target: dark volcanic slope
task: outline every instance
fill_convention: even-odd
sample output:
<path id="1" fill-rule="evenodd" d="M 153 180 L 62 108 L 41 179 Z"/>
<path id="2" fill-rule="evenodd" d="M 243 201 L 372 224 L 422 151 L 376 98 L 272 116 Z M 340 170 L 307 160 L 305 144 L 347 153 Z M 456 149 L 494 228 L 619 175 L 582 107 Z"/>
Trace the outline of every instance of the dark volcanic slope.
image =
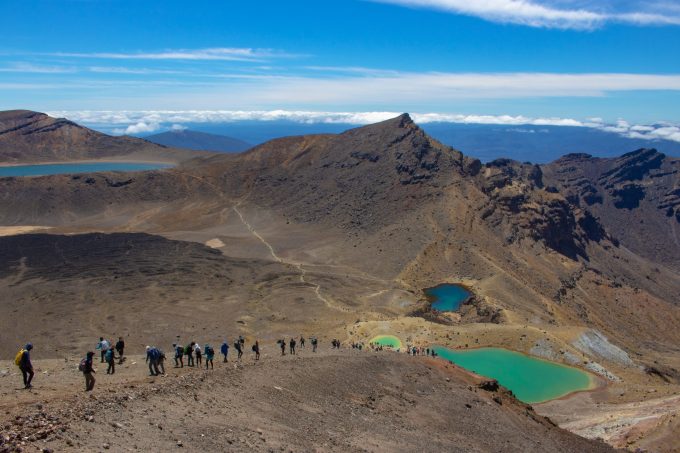
<path id="1" fill-rule="evenodd" d="M 126 136 L 120 137 L 109 136 L 84 127 L 63 118 L 54 118 L 42 113 L 24 110 L 0 111 L 0 163 L 22 163 L 68 161 L 109 158 L 177 162 L 200 156 L 200 154 L 165 147 L 140 139 Z"/>
<path id="2" fill-rule="evenodd" d="M 148 141 L 165 146 L 195 150 L 200 150 L 220 152 L 240 152 L 249 149 L 252 145 L 236 138 L 220 135 L 188 130 L 182 130 L 178 131 L 170 131 L 144 137 Z"/>
<path id="3" fill-rule="evenodd" d="M 0 356 L 11 356 L 14 345 L 26 342 L 28 336 L 41 345 L 37 358 L 55 354 L 59 356 L 91 347 L 90 341 L 104 332 L 116 331 L 118 335 L 134 335 L 135 341 L 129 349 L 139 351 L 141 344 L 156 340 L 169 345 L 174 337 L 188 329 L 194 332 L 200 327 L 208 327 L 215 332 L 236 332 L 236 321 L 248 307 L 243 304 L 261 281 L 271 282 L 290 273 L 290 269 L 277 263 L 227 257 L 218 251 L 197 243 L 169 240 L 159 236 L 137 233 L 93 234 L 67 236 L 40 234 L 0 237 L 0 285 L 2 317 L 0 324 L 4 339 L 0 345 Z"/>
<path id="4" fill-rule="evenodd" d="M 613 159 L 594 158 L 586 154 L 571 154 L 543 167 L 546 183 L 555 187 L 563 193 L 571 203 L 589 210 L 598 217 L 609 232 L 631 250 L 653 261 L 680 269 L 680 159 L 669 157 L 652 149 L 641 149 Z"/>

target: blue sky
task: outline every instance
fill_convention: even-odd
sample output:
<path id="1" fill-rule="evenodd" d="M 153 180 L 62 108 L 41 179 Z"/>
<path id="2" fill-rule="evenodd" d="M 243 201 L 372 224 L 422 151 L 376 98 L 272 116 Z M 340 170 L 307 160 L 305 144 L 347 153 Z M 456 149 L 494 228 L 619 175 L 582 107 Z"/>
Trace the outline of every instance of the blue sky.
<path id="1" fill-rule="evenodd" d="M 209 116 L 209 112 L 299 112 L 310 112 L 306 119 L 322 118 L 317 112 L 411 112 L 443 115 L 438 118 L 512 118 L 512 122 L 571 119 L 575 121 L 613 125 L 622 118 L 630 125 L 680 122 L 680 1 L 601 0 L 597 1 L 571 0 L 315 0 L 220 2 L 93 0 L 4 2 L 0 23 L 0 109 L 23 108 L 59 113 L 88 122 L 116 121 L 115 111 L 120 124 L 141 122 L 153 129 L 153 112 L 160 112 L 156 126 L 169 121 L 167 112 L 198 112 L 194 119 Z M 380 115 L 368 114 L 354 118 L 374 119 Z"/>

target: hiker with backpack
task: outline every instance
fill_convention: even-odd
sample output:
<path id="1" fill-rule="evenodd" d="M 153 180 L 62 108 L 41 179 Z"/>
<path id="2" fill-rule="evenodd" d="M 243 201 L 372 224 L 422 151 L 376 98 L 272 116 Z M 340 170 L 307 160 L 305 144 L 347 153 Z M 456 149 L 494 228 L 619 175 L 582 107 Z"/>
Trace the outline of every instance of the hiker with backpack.
<path id="1" fill-rule="evenodd" d="M 281 349 L 281 355 L 284 356 L 285 356 L 285 352 L 286 344 L 285 339 L 281 339 L 276 343 L 278 343 Z"/>
<path id="2" fill-rule="evenodd" d="M 234 342 L 234 346 L 236 349 L 238 354 L 237 356 L 237 360 L 241 360 L 241 358 L 243 354 L 242 343 L 240 338 Z"/>
<path id="3" fill-rule="evenodd" d="M 303 349 L 305 348 L 305 339 L 303 335 L 301 335 L 300 338 L 299 343 L 300 341 L 300 348 Z"/>
<path id="4" fill-rule="evenodd" d="M 177 344 L 173 344 L 173 349 L 175 352 L 174 358 L 175 364 L 175 368 L 180 367 L 184 368 L 183 358 L 183 354 L 184 352 L 182 346 Z"/>
<path id="5" fill-rule="evenodd" d="M 25 347 L 20 350 L 15 357 L 15 363 L 19 368 L 22 374 L 23 378 L 24 388 L 28 389 L 32 388 L 32 384 L 31 384 L 34 374 L 32 363 L 30 359 L 30 352 L 33 348 L 32 344 L 28 342 Z"/>
<path id="6" fill-rule="evenodd" d="M 79 369 L 83 374 L 85 378 L 86 391 L 92 391 L 94 387 L 95 383 L 95 379 L 93 375 L 97 372 L 93 367 L 93 360 L 94 352 L 88 351 L 86 357 L 82 359 L 79 365 Z"/>
<path id="7" fill-rule="evenodd" d="M 259 342 L 257 339 L 252 347 L 252 349 L 255 354 L 255 359 L 256 361 L 260 359 L 260 351 Z"/>
<path id="8" fill-rule="evenodd" d="M 107 370 L 107 374 L 114 374 L 115 372 L 115 358 L 114 349 L 110 348 L 106 351 L 105 356 L 105 360 L 108 365 Z"/>
<path id="9" fill-rule="evenodd" d="M 312 348 L 312 352 L 316 352 L 318 344 L 318 340 L 316 337 L 312 337 L 311 340 Z"/>
<path id="10" fill-rule="evenodd" d="M 148 363 L 150 374 L 151 376 L 155 376 L 160 375 L 159 365 L 160 353 L 158 349 L 154 347 L 146 346 L 146 360 L 144 360 Z"/>
<path id="11" fill-rule="evenodd" d="M 108 340 L 106 340 L 102 337 L 100 337 L 99 341 L 96 346 L 96 349 L 100 350 L 101 358 L 101 363 L 105 363 L 105 355 L 106 351 L 110 348 L 110 344 Z"/>
<path id="12" fill-rule="evenodd" d="M 296 345 L 296 341 L 294 337 L 291 337 L 289 344 L 290 352 L 291 355 L 295 355 L 296 353 L 296 349 L 295 351 Z"/>
<path id="13" fill-rule="evenodd" d="M 229 346 L 226 340 L 225 340 L 221 346 L 221 353 L 223 356 L 223 361 L 224 363 L 228 362 L 228 356 Z"/>
<path id="14" fill-rule="evenodd" d="M 208 369 L 208 364 L 210 364 L 210 369 L 214 369 L 213 361 L 215 352 L 213 348 L 208 344 L 206 344 L 204 348 L 206 369 Z"/>
<path id="15" fill-rule="evenodd" d="M 202 352 L 199 344 L 197 342 L 194 347 L 194 349 L 196 360 L 196 366 L 198 367 L 202 366 Z"/>
<path id="16" fill-rule="evenodd" d="M 119 358 L 119 364 L 122 364 L 124 360 L 123 356 L 124 354 L 125 343 L 124 342 L 123 337 L 119 337 L 119 338 L 115 346 L 115 349 L 118 354 Z"/>
<path id="17" fill-rule="evenodd" d="M 184 347 L 184 353 L 187 357 L 187 366 L 193 367 L 194 365 L 193 352 L 194 346 L 194 342 L 193 342 Z"/>

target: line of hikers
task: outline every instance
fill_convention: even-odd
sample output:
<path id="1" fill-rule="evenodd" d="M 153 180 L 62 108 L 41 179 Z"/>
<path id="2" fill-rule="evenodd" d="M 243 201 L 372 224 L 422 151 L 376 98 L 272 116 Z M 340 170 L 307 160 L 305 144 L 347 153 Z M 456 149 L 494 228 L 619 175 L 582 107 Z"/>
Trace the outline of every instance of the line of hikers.
<path id="1" fill-rule="evenodd" d="M 184 346 L 179 343 L 179 335 L 176 342 L 171 345 L 174 355 L 175 368 L 183 368 L 185 364 L 185 357 L 189 367 L 202 367 L 205 362 L 205 369 L 214 369 L 214 363 L 215 349 L 209 344 L 205 344 L 202 349 L 195 340 Z M 101 363 L 107 363 L 107 374 L 115 374 L 116 358 L 121 365 L 125 360 L 125 343 L 122 337 L 113 345 L 101 336 L 95 348 L 100 351 Z M 22 373 L 24 386 L 27 390 L 31 388 L 34 372 L 30 356 L 33 346 L 30 342 L 15 355 L 15 363 Z M 162 349 L 155 346 L 146 346 L 146 357 L 145 361 L 149 368 L 149 374 L 153 376 L 164 375 L 166 356 Z M 94 387 L 96 370 L 93 363 L 95 352 L 89 351 L 79 363 L 78 370 L 84 374 L 86 391 L 92 391 Z M 290 355 L 295 355 L 298 342 L 301 349 L 305 349 L 306 339 L 300 335 L 299 340 L 292 336 L 288 342 L 284 339 L 279 339 L 276 343 L 280 348 L 282 356 L 286 354 L 286 346 Z M 406 354 L 436 356 L 435 351 L 428 348 L 417 348 L 409 345 L 406 349 Z M 241 361 L 245 347 L 245 340 L 244 336 L 239 336 L 232 344 L 237 353 L 237 360 Z M 224 363 L 228 362 L 228 358 L 230 346 L 225 340 L 220 348 Z M 260 344 L 257 339 L 251 347 L 254 354 L 254 360 L 260 360 Z M 317 337 L 309 337 L 313 352 L 317 352 L 318 342 Z M 340 349 L 342 343 L 337 339 L 333 339 L 330 346 L 334 349 Z M 383 349 L 381 345 L 369 343 L 371 350 L 379 352 Z M 352 349 L 363 350 L 364 344 L 353 342 L 351 345 Z"/>

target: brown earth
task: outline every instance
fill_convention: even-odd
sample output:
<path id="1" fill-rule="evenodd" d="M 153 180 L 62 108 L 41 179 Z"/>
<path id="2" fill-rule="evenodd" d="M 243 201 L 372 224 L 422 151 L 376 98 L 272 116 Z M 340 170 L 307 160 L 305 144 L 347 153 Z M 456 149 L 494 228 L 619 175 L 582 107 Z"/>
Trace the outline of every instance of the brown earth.
<path id="1" fill-rule="evenodd" d="M 217 362 L 215 371 L 167 368 L 168 376 L 148 377 L 141 357 L 131 357 L 109 377 L 100 365 L 94 392 L 89 395 L 82 391 L 82 378 L 75 369 L 77 360 L 44 362 L 40 367 L 33 391 L 11 390 L 17 375 L 3 375 L 2 421 L 4 438 L 0 438 L 0 451 L 12 451 L 17 444 L 25 451 L 157 451 L 180 448 L 190 451 L 455 451 L 599 452 L 614 451 L 604 443 L 584 439 L 559 428 L 510 396 L 504 390 L 486 391 L 478 388 L 479 380 L 441 361 L 388 352 L 328 351 L 328 342 L 322 341 L 320 352 L 313 354 L 307 349 L 294 356 L 279 357 L 274 344 L 266 344 L 261 362 L 254 362 L 248 353 L 241 364 Z"/>

